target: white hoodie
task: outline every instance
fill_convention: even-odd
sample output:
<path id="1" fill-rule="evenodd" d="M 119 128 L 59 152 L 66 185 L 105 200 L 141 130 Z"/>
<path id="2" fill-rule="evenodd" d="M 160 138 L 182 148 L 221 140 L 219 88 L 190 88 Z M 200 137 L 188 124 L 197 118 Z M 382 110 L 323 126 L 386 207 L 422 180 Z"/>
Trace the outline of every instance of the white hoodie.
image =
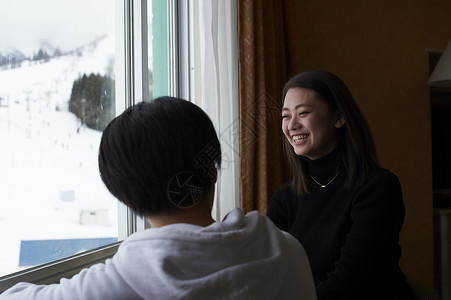
<path id="1" fill-rule="evenodd" d="M 269 219 L 255 211 L 244 216 L 243 212 L 236 208 L 230 212 L 223 222 L 217 222 L 205 227 L 187 224 L 173 224 L 158 228 L 153 228 L 135 233 L 123 242 L 114 256 L 103 264 L 98 264 L 83 270 L 71 279 L 61 279 L 60 284 L 44 285 L 37 285 L 26 283 L 19 283 L 0 295 L 0 300 L 11 299 L 85 299 L 200 299 L 317 299 L 310 267 L 305 251 L 298 241 L 290 235 L 277 229 Z"/>

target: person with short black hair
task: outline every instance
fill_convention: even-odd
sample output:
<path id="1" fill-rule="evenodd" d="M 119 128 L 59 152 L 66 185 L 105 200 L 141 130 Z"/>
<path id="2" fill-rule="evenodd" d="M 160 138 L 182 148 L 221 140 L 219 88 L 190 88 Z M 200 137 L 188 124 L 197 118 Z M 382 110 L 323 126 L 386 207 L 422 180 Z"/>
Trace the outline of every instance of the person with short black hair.
<path id="1" fill-rule="evenodd" d="M 397 176 L 387 170 L 380 167 L 369 126 L 346 85 L 337 75 L 324 71 L 312 71 L 298 74 L 287 81 L 282 94 L 282 130 L 285 136 L 284 149 L 291 171 L 291 181 L 280 187 L 270 200 L 267 216 L 282 230 L 288 231 L 302 243 L 310 260 L 316 286 L 318 299 L 366 299 L 416 299 L 399 264 L 401 253 L 399 235 L 405 216 L 401 185 Z"/>
<path id="2" fill-rule="evenodd" d="M 149 102 L 136 104 L 111 121 L 103 132 L 99 150 L 99 166 L 101 178 L 111 193 L 135 212 L 150 221 L 152 227 L 138 232 L 123 241 L 113 258 L 84 270 L 70 279 L 62 279 L 59 284 L 43 285 L 19 283 L 0 295 L 0 299 L 197 299 L 317 299 L 309 262 L 302 245 L 288 233 L 280 231 L 267 217 L 255 211 L 245 215 L 241 209 L 235 208 L 220 222 L 216 222 L 211 215 L 213 205 L 216 181 L 221 164 L 221 147 L 213 125 L 207 114 L 194 104 L 182 99 L 171 97 L 161 97 Z"/>

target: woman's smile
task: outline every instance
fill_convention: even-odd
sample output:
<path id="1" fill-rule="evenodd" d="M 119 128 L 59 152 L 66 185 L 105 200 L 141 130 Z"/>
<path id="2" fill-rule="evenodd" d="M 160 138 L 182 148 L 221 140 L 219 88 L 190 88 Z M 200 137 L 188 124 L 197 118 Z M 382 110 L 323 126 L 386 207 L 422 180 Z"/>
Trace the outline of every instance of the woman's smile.
<path id="1" fill-rule="evenodd" d="M 298 145 L 305 141 L 308 137 L 310 135 L 306 134 L 301 134 L 299 135 L 293 135 L 292 138 L 293 144 Z"/>

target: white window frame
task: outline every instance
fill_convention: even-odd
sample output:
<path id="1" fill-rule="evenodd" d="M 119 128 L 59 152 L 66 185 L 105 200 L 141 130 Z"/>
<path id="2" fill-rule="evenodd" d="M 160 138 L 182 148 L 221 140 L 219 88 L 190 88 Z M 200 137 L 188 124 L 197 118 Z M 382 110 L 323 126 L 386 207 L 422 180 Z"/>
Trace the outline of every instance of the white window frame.
<path id="1" fill-rule="evenodd" d="M 119 114 L 127 108 L 137 102 L 149 100 L 148 87 L 148 59 L 147 18 L 147 0 L 116 0 L 116 34 L 117 38 L 116 49 L 119 59 L 116 60 L 116 74 L 120 76 L 122 85 L 116 85 L 116 95 L 120 95 L 117 99 L 117 106 L 116 114 Z M 145 228 L 145 220 L 137 215 L 122 203 L 118 202 L 118 240 L 123 240 L 134 233 Z M 120 73 L 124 70 L 124 74 Z"/>

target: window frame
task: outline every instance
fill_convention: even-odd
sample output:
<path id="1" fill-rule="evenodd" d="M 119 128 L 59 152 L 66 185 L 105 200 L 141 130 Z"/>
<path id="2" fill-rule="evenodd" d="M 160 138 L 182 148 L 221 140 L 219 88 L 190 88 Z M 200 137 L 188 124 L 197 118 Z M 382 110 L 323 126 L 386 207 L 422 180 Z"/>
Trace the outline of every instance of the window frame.
<path id="1" fill-rule="evenodd" d="M 74 255 L 69 257 L 26 269 L 26 270 L 10 274 L 5 276 L 0 279 L 0 293 L 20 282 L 27 282 L 37 284 L 50 284 L 58 282 L 62 277 L 69 278 L 79 273 L 83 269 L 92 265 L 103 262 L 115 254 L 121 242 L 118 242 L 94 249 L 81 254 Z"/>

